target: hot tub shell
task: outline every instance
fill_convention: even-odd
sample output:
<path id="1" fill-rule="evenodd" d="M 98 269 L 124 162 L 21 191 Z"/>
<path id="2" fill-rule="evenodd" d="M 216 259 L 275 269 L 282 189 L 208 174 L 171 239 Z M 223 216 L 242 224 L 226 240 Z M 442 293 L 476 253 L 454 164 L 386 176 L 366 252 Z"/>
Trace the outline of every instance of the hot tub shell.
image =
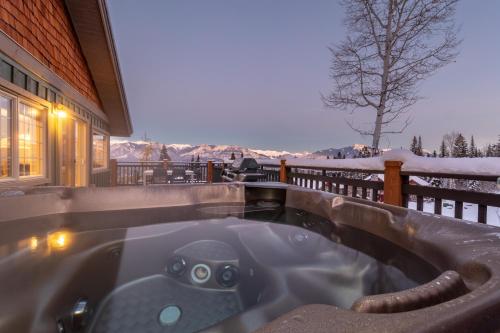
<path id="1" fill-rule="evenodd" d="M 419 291 L 412 290 L 392 295 L 379 296 L 378 302 L 384 305 L 376 310 L 361 306 L 348 310 L 329 305 L 306 305 L 287 313 L 258 329 L 260 333 L 283 332 L 487 332 L 500 329 L 500 228 L 434 215 L 343 196 L 276 183 L 232 183 L 207 185 L 162 185 L 141 187 L 87 188 L 35 188 L 4 191 L 0 201 L 0 244 L 27 236 L 35 230 L 47 228 L 68 228 L 80 231 L 97 229 L 103 226 L 91 224 L 69 225 L 62 221 L 54 221 L 51 226 L 19 225 L 16 221 L 33 217 L 52 214 L 95 211 L 120 210 L 202 204 L 230 203 L 241 204 L 253 200 L 272 200 L 283 201 L 286 206 L 315 213 L 339 224 L 359 229 L 386 240 L 422 258 L 442 272 L 449 271 L 457 272 L 463 284 L 450 287 L 459 289 L 455 295 L 438 303 L 440 279 Z M 47 331 L 54 322 L 40 322 L 40 332 Z M 109 227 L 128 227 L 117 222 Z M 407 310 L 404 304 L 413 304 L 413 308 Z M 207 332 L 220 330 L 222 324 Z M 2 307 L 4 314 L 9 308 Z M 369 299 L 364 304 L 375 301 Z"/>

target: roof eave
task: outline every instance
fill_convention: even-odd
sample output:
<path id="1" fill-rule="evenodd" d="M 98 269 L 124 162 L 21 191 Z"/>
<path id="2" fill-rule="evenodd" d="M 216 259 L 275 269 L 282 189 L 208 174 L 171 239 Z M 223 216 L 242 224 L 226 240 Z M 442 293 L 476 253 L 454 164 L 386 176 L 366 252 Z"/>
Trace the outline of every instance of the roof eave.
<path id="1" fill-rule="evenodd" d="M 116 136 L 130 136 L 133 131 L 117 55 L 105 0 L 65 0 L 68 11 L 70 16 L 82 50 L 104 110 L 109 120 L 110 134 Z"/>

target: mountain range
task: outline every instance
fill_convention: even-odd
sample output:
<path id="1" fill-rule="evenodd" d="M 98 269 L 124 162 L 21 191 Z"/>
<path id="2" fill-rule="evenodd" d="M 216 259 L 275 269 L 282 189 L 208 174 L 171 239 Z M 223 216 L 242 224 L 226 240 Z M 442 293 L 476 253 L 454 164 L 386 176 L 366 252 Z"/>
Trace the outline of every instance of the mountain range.
<path id="1" fill-rule="evenodd" d="M 323 159 L 335 157 L 339 154 L 348 158 L 358 155 L 365 145 L 360 144 L 339 148 L 330 148 L 316 151 L 311 153 L 306 151 L 300 152 L 294 152 L 256 149 L 234 145 L 218 145 L 202 144 L 198 145 L 180 144 L 165 144 L 169 156 L 172 161 L 189 161 L 198 157 L 203 161 L 210 159 L 217 160 L 229 159 L 233 152 L 237 158 L 242 154 L 246 157 L 250 157 L 262 159 L 269 158 L 276 159 L 283 158 L 287 159 L 294 158 L 300 158 Z M 142 161 L 145 149 L 148 145 L 152 145 L 152 152 L 150 160 L 155 161 L 159 160 L 161 150 L 163 143 L 142 141 L 112 140 L 110 146 L 110 154 L 112 158 L 122 162 L 131 162 Z"/>

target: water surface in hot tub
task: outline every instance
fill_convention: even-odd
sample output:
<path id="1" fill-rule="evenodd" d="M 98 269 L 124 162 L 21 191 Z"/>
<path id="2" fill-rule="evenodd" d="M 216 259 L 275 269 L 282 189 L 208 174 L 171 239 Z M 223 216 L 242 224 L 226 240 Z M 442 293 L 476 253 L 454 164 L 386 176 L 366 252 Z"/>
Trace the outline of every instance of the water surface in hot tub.
<path id="1" fill-rule="evenodd" d="M 0 295 L 0 312 L 5 314 L 4 327 L 21 328 L 25 331 L 54 331 L 57 324 L 67 332 L 82 330 L 89 332 L 195 332 L 203 329 L 228 332 L 250 332 L 282 314 L 304 304 L 329 304 L 348 309 L 360 296 L 399 291 L 428 281 L 439 275 L 436 270 L 414 255 L 366 232 L 337 224 L 310 213 L 266 202 L 245 205 L 206 205 L 62 214 L 9 222 L 4 228 L 16 231 L 17 242 L 3 242 L 0 248 Z"/>

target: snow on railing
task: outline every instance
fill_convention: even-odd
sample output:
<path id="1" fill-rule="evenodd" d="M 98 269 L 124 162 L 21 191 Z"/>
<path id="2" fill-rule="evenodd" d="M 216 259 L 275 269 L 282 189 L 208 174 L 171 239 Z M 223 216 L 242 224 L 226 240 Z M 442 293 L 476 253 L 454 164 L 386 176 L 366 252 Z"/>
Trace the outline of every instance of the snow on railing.
<path id="1" fill-rule="evenodd" d="M 287 165 L 293 167 L 302 167 L 309 168 L 314 167 L 321 168 L 367 170 L 384 170 L 384 165 L 385 161 L 398 161 L 402 162 L 402 172 L 428 173 L 445 174 L 492 176 L 500 177 L 500 157 L 476 158 L 437 158 L 417 156 L 407 150 L 395 149 L 386 152 L 381 156 L 368 158 L 346 159 L 314 159 L 294 158 L 286 160 Z M 258 163 L 262 165 L 280 165 L 280 159 L 259 159 Z"/>
<path id="2" fill-rule="evenodd" d="M 258 160 L 269 181 L 279 181 L 313 189 L 351 196 L 424 211 L 432 210 L 435 214 L 452 216 L 456 218 L 500 225 L 500 190 L 495 193 L 496 183 L 500 184 L 500 158 L 441 158 L 419 157 L 408 151 L 402 150 L 391 150 L 382 156 L 370 158 L 321 160 L 307 159 L 270 160 Z"/>

